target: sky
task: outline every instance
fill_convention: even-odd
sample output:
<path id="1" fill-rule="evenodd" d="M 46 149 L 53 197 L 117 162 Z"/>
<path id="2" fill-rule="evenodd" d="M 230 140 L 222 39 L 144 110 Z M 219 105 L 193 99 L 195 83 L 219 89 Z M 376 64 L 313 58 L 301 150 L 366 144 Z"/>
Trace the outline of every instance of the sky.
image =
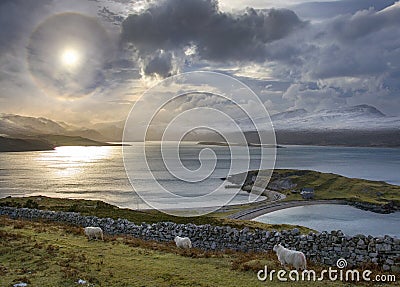
<path id="1" fill-rule="evenodd" d="M 201 71 L 220 72 L 240 80 L 255 92 L 270 114 L 297 109 L 305 109 L 310 112 L 364 104 L 372 105 L 389 116 L 400 116 L 400 2 L 385 0 L 347 0 L 314 2 L 301 0 L 269 1 L 259 0 L 165 0 L 161 1 L 119 0 L 1 0 L 0 6 L 0 112 L 43 117 L 84 126 L 101 122 L 124 121 L 135 102 L 144 92 L 164 79 L 184 72 Z M 199 99 L 189 98 L 179 104 L 186 107 L 196 107 Z M 209 98 L 206 105 L 222 104 L 220 100 Z M 174 110 L 182 108 L 176 103 Z"/>

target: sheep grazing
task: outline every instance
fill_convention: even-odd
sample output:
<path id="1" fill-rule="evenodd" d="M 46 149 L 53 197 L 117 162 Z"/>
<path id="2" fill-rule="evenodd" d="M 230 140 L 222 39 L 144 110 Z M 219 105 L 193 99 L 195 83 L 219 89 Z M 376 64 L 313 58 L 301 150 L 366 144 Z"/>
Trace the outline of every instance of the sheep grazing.
<path id="1" fill-rule="evenodd" d="M 101 228 L 100 227 L 96 227 L 88 226 L 90 227 L 85 227 L 84 230 L 85 235 L 89 238 L 87 239 L 90 240 L 93 238 L 97 239 L 101 238 L 101 240 L 104 240 L 103 236 L 103 232 Z"/>
<path id="2" fill-rule="evenodd" d="M 306 258 L 304 254 L 305 253 L 299 252 L 301 251 L 290 250 L 284 247 L 280 244 L 278 244 L 273 247 L 273 251 L 276 252 L 278 259 L 284 268 L 286 268 L 286 264 L 292 265 L 296 270 L 300 269 L 305 270 L 306 268 Z"/>
<path id="3" fill-rule="evenodd" d="M 184 237 L 176 236 L 174 240 L 178 248 L 188 249 L 192 248 L 192 244 L 190 239 L 188 237 Z"/>

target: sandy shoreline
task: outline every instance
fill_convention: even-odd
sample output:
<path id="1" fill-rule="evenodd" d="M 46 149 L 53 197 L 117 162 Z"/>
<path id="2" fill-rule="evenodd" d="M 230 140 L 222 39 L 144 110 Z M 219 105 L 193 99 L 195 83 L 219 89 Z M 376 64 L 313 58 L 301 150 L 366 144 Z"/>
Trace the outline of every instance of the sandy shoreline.
<path id="1" fill-rule="evenodd" d="M 347 205 L 347 201 L 343 200 L 315 200 L 311 201 L 297 201 L 277 202 L 265 205 L 260 207 L 260 206 L 253 208 L 247 209 L 228 216 L 228 218 L 232 219 L 251 220 L 259 216 L 275 211 L 279 210 L 293 207 L 310 205 L 323 204 L 336 204 Z"/>

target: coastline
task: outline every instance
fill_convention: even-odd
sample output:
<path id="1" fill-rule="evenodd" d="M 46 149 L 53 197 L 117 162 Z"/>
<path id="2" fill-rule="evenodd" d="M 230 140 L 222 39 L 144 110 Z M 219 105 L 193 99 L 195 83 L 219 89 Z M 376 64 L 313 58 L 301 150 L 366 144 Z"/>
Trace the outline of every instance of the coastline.
<path id="1" fill-rule="evenodd" d="M 332 199 L 306 200 L 301 200 L 283 201 L 284 197 L 282 199 L 278 199 L 274 201 L 267 201 L 267 199 L 256 203 L 254 205 L 229 215 L 225 218 L 231 219 L 244 220 L 251 220 L 262 215 L 267 214 L 271 212 L 294 207 L 314 205 L 324 204 L 328 204 L 349 205 L 354 207 L 358 209 L 372 212 L 380 214 L 388 214 L 396 212 L 399 212 L 399 209 L 395 206 L 391 204 L 383 205 L 377 205 L 363 202 L 351 201 L 343 199 Z M 224 210 L 225 212 L 229 211 L 232 207 L 244 206 L 241 204 L 228 206 Z M 271 192 L 270 190 L 266 190 L 263 192 Z M 278 192 L 272 191 L 276 193 Z"/>
<path id="2" fill-rule="evenodd" d="M 228 219 L 247 220 L 251 220 L 262 215 L 272 212 L 280 210 L 294 207 L 314 205 L 325 204 L 350 205 L 358 209 L 372 212 L 380 214 L 388 214 L 400 211 L 398 207 L 393 204 L 378 205 L 364 202 L 352 201 L 344 199 L 330 199 L 308 200 L 301 200 L 283 201 L 286 197 L 285 195 L 278 192 L 269 190 L 266 190 L 261 194 L 268 197 L 266 194 L 271 192 L 280 194 L 283 196 L 273 201 L 264 200 L 256 203 L 249 207 L 234 213 L 227 216 Z M 226 207 L 224 211 L 228 211 L 233 207 L 244 206 L 241 204 L 233 205 Z"/>
<path id="3" fill-rule="evenodd" d="M 263 206 L 246 209 L 228 216 L 228 218 L 232 219 L 245 220 L 251 220 L 262 215 L 272 212 L 284 209 L 300 206 L 314 205 L 321 204 L 329 204 L 348 205 L 348 202 L 344 200 L 316 200 L 312 201 L 281 201 L 270 204 Z"/>
<path id="4" fill-rule="evenodd" d="M 292 207 L 321 204 L 336 204 L 349 205 L 359 209 L 381 214 L 387 214 L 400 211 L 400 205 L 397 197 L 398 187 L 387 183 L 354 178 L 349 178 L 339 175 L 319 172 L 308 170 L 295 170 L 275 169 L 272 174 L 267 188 L 263 190 L 254 185 L 254 177 L 258 176 L 259 170 L 251 170 L 246 173 L 235 174 L 228 176 L 227 180 L 235 185 L 242 184 L 242 190 L 249 192 L 255 189 L 256 193 L 266 196 L 269 200 L 263 201 L 262 204 L 252 204 L 234 213 L 229 214 L 228 218 L 235 219 L 250 220 L 267 213 Z M 305 199 L 300 196 L 300 192 L 303 187 L 311 187 L 317 189 L 312 199 Z"/>

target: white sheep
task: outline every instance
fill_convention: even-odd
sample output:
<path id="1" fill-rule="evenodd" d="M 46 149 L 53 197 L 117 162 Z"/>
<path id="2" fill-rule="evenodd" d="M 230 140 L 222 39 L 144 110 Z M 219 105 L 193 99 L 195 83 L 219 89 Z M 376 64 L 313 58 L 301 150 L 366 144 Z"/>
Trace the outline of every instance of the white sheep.
<path id="1" fill-rule="evenodd" d="M 100 227 L 96 227 L 88 226 L 90 227 L 85 227 L 84 230 L 85 235 L 89 238 L 87 239 L 90 240 L 93 238 L 97 239 L 101 238 L 101 240 L 105 240 L 103 238 L 103 232 L 101 228 Z"/>
<path id="2" fill-rule="evenodd" d="M 176 236 L 174 240 L 176 244 L 177 247 L 180 248 L 187 249 L 192 248 L 192 244 L 190 239 L 188 237 L 184 237 Z"/>
<path id="3" fill-rule="evenodd" d="M 296 270 L 300 269 L 305 270 L 307 264 L 305 254 L 300 251 L 290 250 L 284 247 L 280 244 L 278 244 L 273 247 L 273 251 L 276 252 L 278 259 L 284 268 L 286 268 L 286 264 L 292 265 Z"/>

